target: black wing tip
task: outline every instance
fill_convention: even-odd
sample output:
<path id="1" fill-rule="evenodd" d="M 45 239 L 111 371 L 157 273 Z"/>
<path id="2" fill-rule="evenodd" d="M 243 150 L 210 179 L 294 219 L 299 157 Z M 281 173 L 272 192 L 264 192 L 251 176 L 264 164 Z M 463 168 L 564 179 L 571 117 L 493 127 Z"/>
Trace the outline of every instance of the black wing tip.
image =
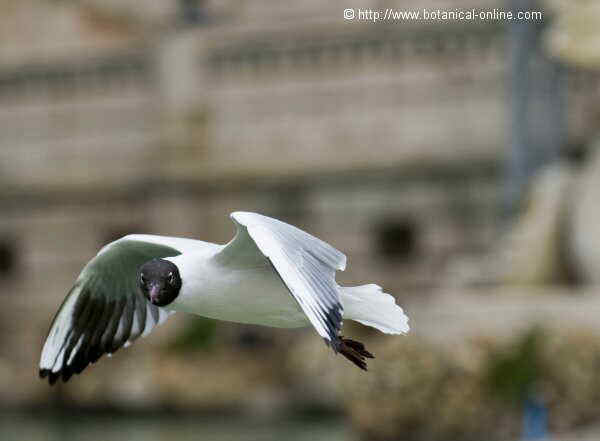
<path id="1" fill-rule="evenodd" d="M 40 369 L 39 372 L 39 377 L 42 379 L 48 378 L 48 381 L 50 386 L 54 385 L 61 376 L 61 372 L 53 372 L 49 369 Z"/>
<path id="2" fill-rule="evenodd" d="M 331 347 L 333 351 L 337 354 L 340 350 L 341 344 L 341 336 L 339 336 L 343 325 L 343 319 L 341 311 L 343 310 L 340 306 L 330 310 L 327 315 L 327 318 L 324 323 L 326 325 L 326 329 L 328 336 L 323 338 L 327 346 Z"/>
<path id="3" fill-rule="evenodd" d="M 60 378 L 64 384 L 65 383 L 68 382 L 71 377 L 75 374 L 80 374 L 85 368 L 90 363 L 82 363 L 78 365 L 71 365 L 67 367 L 63 367 L 60 371 L 54 372 L 49 369 L 39 369 L 39 377 L 42 379 L 48 379 L 49 385 L 53 385 L 57 383 Z"/>

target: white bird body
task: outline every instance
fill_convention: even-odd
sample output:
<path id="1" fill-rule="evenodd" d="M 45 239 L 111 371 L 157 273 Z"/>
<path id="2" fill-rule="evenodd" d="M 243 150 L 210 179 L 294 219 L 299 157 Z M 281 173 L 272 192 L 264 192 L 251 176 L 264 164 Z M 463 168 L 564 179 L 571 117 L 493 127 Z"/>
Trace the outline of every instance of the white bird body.
<path id="1" fill-rule="evenodd" d="M 215 262 L 214 254 L 208 252 L 205 256 L 183 255 L 167 258 L 178 266 L 181 272 L 192 275 L 188 281 L 184 280 L 178 297 L 165 308 L 177 311 L 182 311 L 220 320 L 285 328 L 306 327 L 310 322 L 300 308 L 268 261 L 261 264 L 245 267 L 225 268 Z"/>
<path id="2" fill-rule="evenodd" d="M 173 312 L 181 311 L 219 320 L 284 328 L 312 326 L 328 345 L 366 371 L 366 358 L 374 357 L 360 343 L 340 336 L 342 319 L 351 319 L 389 334 L 408 333 L 408 319 L 392 297 L 375 284 L 341 288 L 335 280 L 335 272 L 346 268 L 346 256 L 325 242 L 284 222 L 254 213 L 236 212 L 230 216 L 238 229 L 235 237 L 225 245 L 184 238 L 138 234 L 129 235 L 107 245 L 86 265 L 56 315 L 43 348 L 40 363 L 40 376 L 48 376 L 51 384 L 61 377 L 65 382 L 75 373 L 79 373 L 105 353 L 109 354 L 147 334 Z"/>
<path id="3" fill-rule="evenodd" d="M 150 235 L 134 234 L 123 237 L 112 244 L 129 240 L 150 242 L 180 249 L 190 250 L 190 252 L 164 259 L 175 263 L 181 272 L 188 275 L 182 281 L 182 286 L 178 297 L 164 309 L 171 311 L 179 311 L 219 320 L 284 328 L 296 328 L 310 325 L 309 321 L 298 305 L 290 295 L 288 290 L 267 259 L 257 264 L 224 268 L 214 258 L 224 249 L 225 245 L 184 238 Z"/>

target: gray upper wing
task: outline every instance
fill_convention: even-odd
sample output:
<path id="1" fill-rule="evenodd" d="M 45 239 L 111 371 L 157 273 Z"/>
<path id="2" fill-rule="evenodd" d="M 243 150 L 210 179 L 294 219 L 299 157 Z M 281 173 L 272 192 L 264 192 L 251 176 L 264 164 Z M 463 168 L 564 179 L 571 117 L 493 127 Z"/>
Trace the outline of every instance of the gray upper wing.
<path id="1" fill-rule="evenodd" d="M 338 349 L 339 340 L 338 336 L 342 321 L 343 308 L 339 299 L 338 286 L 335 280 L 335 271 L 345 269 L 346 258 L 344 254 L 317 238 L 297 228 L 280 221 L 259 214 L 244 212 L 235 212 L 230 215 L 237 228 L 237 233 L 233 240 L 214 258 L 224 265 L 246 265 L 253 262 L 260 263 L 266 257 L 271 263 L 290 293 L 316 330 L 334 350 Z"/>
<path id="2" fill-rule="evenodd" d="M 73 287 L 59 309 L 52 323 L 41 354 L 40 365 L 40 377 L 48 377 L 51 385 L 60 377 L 66 382 L 74 373 L 80 373 L 87 365 L 96 361 L 105 353 L 112 354 L 121 347 L 126 346 L 140 336 L 149 333 L 153 327 L 166 319 L 168 312 L 148 302 L 137 287 L 137 271 L 142 264 L 154 258 L 161 258 L 175 256 L 181 254 L 177 249 L 163 244 L 131 239 L 127 237 L 107 246 L 85 266 Z M 161 236 L 153 236 L 159 240 Z"/>

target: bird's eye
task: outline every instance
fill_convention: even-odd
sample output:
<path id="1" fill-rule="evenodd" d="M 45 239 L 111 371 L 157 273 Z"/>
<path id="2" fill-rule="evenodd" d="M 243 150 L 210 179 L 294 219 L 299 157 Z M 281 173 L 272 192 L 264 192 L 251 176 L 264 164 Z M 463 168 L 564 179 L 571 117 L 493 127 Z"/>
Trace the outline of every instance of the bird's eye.
<path id="1" fill-rule="evenodd" d="M 145 285 L 146 281 L 145 277 L 144 277 L 142 273 L 140 276 L 140 281 L 142 285 Z"/>
<path id="2" fill-rule="evenodd" d="M 172 285 L 174 284 L 175 280 L 173 272 L 170 272 L 167 277 L 168 277 L 168 283 Z"/>

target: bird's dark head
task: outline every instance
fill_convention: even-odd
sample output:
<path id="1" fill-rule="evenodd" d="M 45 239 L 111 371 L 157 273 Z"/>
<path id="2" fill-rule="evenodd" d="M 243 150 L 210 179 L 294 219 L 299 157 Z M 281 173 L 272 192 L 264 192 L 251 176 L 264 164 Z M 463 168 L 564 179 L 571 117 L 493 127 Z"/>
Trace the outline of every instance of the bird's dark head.
<path id="1" fill-rule="evenodd" d="M 165 306 L 173 302 L 178 295 L 182 284 L 179 271 L 176 265 L 167 260 L 157 258 L 147 262 L 141 266 L 138 272 L 138 285 L 146 298 L 153 304 L 157 306 Z"/>

